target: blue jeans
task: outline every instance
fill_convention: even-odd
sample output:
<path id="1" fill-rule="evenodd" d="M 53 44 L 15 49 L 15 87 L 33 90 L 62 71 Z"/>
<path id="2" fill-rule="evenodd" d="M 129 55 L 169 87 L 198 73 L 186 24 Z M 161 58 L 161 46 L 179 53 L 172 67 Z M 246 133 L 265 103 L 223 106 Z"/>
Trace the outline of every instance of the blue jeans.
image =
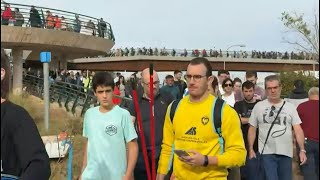
<path id="1" fill-rule="evenodd" d="M 247 180 L 255 180 L 260 179 L 257 177 L 260 177 L 259 174 L 260 173 L 258 167 L 259 160 L 260 156 L 259 152 L 256 152 L 256 158 L 249 159 L 249 158 L 247 155 L 245 166 L 241 167 L 240 170 L 241 174 L 241 178 Z"/>
<path id="2" fill-rule="evenodd" d="M 304 179 L 309 180 L 318 180 L 319 178 L 319 142 L 318 142 L 311 140 L 306 140 L 305 143 L 305 147 L 307 154 L 307 160 L 306 164 L 302 165 L 301 168 L 302 174 L 303 172 Z"/>
<path id="3" fill-rule="evenodd" d="M 265 170 L 266 180 L 292 180 L 292 158 L 287 156 L 272 154 L 266 154 L 262 155 L 262 160 L 264 167 Z"/>

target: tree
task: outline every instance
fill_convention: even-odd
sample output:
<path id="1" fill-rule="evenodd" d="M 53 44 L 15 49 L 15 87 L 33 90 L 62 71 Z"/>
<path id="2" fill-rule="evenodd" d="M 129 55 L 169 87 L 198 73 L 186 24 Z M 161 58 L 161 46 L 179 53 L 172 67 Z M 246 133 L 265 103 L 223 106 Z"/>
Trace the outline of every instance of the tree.
<path id="1" fill-rule="evenodd" d="M 311 23 L 307 23 L 304 18 L 304 14 L 299 14 L 296 12 L 291 13 L 287 12 L 283 12 L 282 15 L 281 20 L 288 30 L 287 33 L 298 35 L 298 38 L 294 38 L 297 40 L 288 40 L 288 38 L 285 38 L 285 42 L 287 43 L 295 46 L 297 50 L 298 50 L 313 56 L 311 57 L 319 62 L 319 13 L 317 10 L 314 14 L 314 15 L 313 19 Z"/>

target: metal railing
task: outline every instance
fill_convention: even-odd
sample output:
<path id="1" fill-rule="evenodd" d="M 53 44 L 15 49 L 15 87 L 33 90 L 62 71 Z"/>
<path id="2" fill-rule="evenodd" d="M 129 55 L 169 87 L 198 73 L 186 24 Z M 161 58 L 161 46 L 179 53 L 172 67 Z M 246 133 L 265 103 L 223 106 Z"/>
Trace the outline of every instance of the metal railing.
<path id="1" fill-rule="evenodd" d="M 214 57 L 219 58 L 217 57 L 234 58 L 248 58 L 267 59 L 300 60 L 311 60 L 320 58 L 313 54 L 301 52 L 292 52 L 262 51 L 226 51 L 211 49 L 196 49 L 192 50 L 182 49 L 172 49 L 144 48 L 119 48 L 117 49 L 113 49 L 108 52 L 103 56 L 97 56 L 100 57 L 112 57 L 135 56 L 154 56 L 189 57 Z"/>
<path id="2" fill-rule="evenodd" d="M 76 108 L 80 107 L 81 111 L 80 116 L 83 116 L 86 110 L 90 108 L 98 105 L 92 89 L 77 85 L 59 81 L 50 81 L 50 99 L 51 103 L 56 102 L 58 103 L 60 107 L 65 107 L 66 111 L 70 112 L 71 111 L 74 115 L 76 112 Z M 43 98 L 43 89 L 44 91 L 43 83 L 43 79 L 36 76 L 30 75 L 24 75 L 23 80 L 24 91 L 40 98 Z M 128 104 L 133 100 L 130 98 L 114 95 L 115 98 L 121 99 L 121 103 L 119 105 L 124 108 L 128 108 Z"/>
<path id="3" fill-rule="evenodd" d="M 103 20 L 92 17 L 85 15 L 56 9 L 36 6 L 19 4 L 12 3 L 8 3 L 1 1 L 1 24 L 10 26 L 31 27 L 37 28 L 52 29 L 58 30 L 75 32 L 83 34 L 91 35 L 115 41 L 115 38 L 112 29 L 111 25 Z"/>

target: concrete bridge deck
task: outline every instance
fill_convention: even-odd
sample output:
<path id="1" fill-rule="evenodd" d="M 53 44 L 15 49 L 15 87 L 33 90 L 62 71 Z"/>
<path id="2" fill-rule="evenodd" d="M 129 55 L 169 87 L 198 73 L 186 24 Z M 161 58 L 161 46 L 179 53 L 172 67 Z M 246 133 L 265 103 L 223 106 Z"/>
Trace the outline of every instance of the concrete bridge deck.
<path id="1" fill-rule="evenodd" d="M 93 70 L 128 71 L 138 71 L 149 66 L 150 63 L 153 63 L 156 69 L 159 71 L 186 70 L 188 64 L 193 57 L 152 56 L 130 56 L 128 57 L 112 57 L 90 58 L 73 59 L 68 61 L 68 69 L 84 69 Z M 208 57 L 208 59 L 211 63 L 213 70 L 220 70 L 224 69 L 232 71 L 240 71 L 253 70 L 261 72 L 269 72 L 301 70 L 311 70 L 319 71 L 319 64 L 317 61 L 309 60 L 293 60 L 271 59 L 263 59 L 241 58 Z"/>
<path id="2" fill-rule="evenodd" d="M 95 56 L 103 54 L 109 49 L 113 47 L 114 43 L 112 40 L 84 34 L 74 32 L 54 30 L 55 29 L 45 29 L 26 27 L 11 26 L 7 26 L 1 25 L 1 44 L 3 48 L 10 49 L 32 50 L 31 54 L 25 60 L 39 60 L 40 51 L 51 51 L 53 55 L 59 57 L 63 57 L 63 59 L 72 59 L 84 57 L 89 56 Z"/>

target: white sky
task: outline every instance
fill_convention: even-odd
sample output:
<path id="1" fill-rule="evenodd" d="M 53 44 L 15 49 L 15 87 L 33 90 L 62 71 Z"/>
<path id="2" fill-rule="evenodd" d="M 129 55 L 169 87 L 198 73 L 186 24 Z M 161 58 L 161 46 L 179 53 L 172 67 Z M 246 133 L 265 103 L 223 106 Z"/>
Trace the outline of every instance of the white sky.
<path id="1" fill-rule="evenodd" d="M 286 11 L 295 11 L 305 14 L 310 20 L 315 7 L 319 5 L 319 0 L 225 0 L 221 1 L 215 0 L 163 0 L 159 1 L 151 0 L 93 0 L 89 1 L 85 0 L 7 0 L 6 2 L 26 4 L 64 10 L 91 16 L 98 18 L 102 17 L 112 25 L 116 39 L 116 47 L 161 47 L 181 49 L 185 48 L 189 49 L 196 48 L 213 48 L 225 50 L 231 45 L 238 44 L 245 44 L 246 47 L 240 49 L 250 51 L 254 49 L 264 51 L 279 51 L 294 50 L 290 46 L 281 42 L 285 29 L 280 20 L 281 12 Z M 231 50 L 241 50 L 236 47 Z"/>
<path id="2" fill-rule="evenodd" d="M 230 46 L 236 44 L 246 44 L 245 48 L 236 47 L 229 50 L 244 50 L 249 51 L 253 50 L 268 51 L 289 51 L 294 50 L 292 46 L 282 43 L 282 39 L 286 30 L 280 19 L 282 11 L 296 12 L 305 14 L 307 20 L 311 21 L 315 8 L 319 6 L 319 0 L 220 0 L 163 0 L 159 1 L 151 0 L 72 0 L 8 0 L 5 2 L 40 6 L 68 11 L 98 18 L 102 18 L 111 24 L 116 40 L 115 48 L 120 47 L 150 47 L 183 49 L 204 48 L 208 49 L 213 48 L 225 50 Z M 238 77 L 244 81 L 244 72 L 231 72 L 232 78 Z M 263 83 L 263 78 L 271 73 L 258 73 L 259 83 Z M 173 72 L 160 72 L 159 75 L 161 80 L 168 74 Z M 121 72 L 126 76 L 132 74 Z"/>

